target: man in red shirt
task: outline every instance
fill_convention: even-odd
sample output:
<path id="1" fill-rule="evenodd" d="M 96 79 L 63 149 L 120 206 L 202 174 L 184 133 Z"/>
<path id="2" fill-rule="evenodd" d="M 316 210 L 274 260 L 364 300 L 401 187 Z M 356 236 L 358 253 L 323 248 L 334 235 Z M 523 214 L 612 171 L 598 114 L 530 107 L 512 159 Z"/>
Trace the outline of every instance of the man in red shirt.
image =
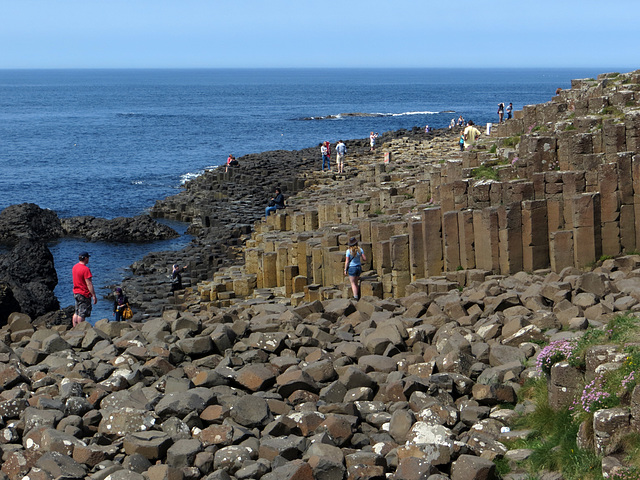
<path id="1" fill-rule="evenodd" d="M 97 304 L 97 297 L 93 285 L 91 271 L 87 265 L 90 256 L 88 252 L 81 252 L 79 255 L 79 262 L 72 268 L 73 286 L 73 290 L 75 302 L 75 312 L 73 316 L 72 323 L 74 327 L 84 321 L 86 317 L 90 317 L 92 308 L 91 299 L 93 296 L 93 304 Z"/>

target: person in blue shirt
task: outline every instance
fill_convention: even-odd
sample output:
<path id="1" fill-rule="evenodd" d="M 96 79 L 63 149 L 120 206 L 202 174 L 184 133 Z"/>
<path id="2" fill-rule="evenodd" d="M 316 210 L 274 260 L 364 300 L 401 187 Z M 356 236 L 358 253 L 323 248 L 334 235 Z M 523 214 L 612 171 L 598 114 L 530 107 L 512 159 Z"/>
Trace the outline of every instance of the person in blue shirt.
<path id="1" fill-rule="evenodd" d="M 358 242 L 355 237 L 351 237 L 348 243 L 348 247 L 346 254 L 344 274 L 349 276 L 349 278 L 351 285 L 354 299 L 357 301 L 360 297 L 359 292 L 359 286 L 360 276 L 362 272 L 362 261 L 366 261 L 363 249 L 358 246 Z"/>

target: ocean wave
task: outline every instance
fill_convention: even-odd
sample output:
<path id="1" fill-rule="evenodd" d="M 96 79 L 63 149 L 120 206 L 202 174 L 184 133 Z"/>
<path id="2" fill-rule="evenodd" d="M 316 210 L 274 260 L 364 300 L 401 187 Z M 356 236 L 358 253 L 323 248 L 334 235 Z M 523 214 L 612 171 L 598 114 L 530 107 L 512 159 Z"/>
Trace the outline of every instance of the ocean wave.
<path id="1" fill-rule="evenodd" d="M 378 113 L 356 112 L 333 114 L 334 115 L 319 116 L 303 117 L 299 120 L 325 120 L 340 119 L 352 117 L 364 117 L 368 118 L 377 117 L 397 117 L 402 116 L 425 115 L 434 115 L 442 113 L 455 113 L 454 111 L 448 110 L 446 111 L 413 111 L 397 113 Z"/>
<path id="2" fill-rule="evenodd" d="M 180 176 L 180 185 L 183 185 L 189 181 L 194 179 L 200 176 L 204 173 L 204 170 L 201 170 L 197 172 L 188 172 Z"/>

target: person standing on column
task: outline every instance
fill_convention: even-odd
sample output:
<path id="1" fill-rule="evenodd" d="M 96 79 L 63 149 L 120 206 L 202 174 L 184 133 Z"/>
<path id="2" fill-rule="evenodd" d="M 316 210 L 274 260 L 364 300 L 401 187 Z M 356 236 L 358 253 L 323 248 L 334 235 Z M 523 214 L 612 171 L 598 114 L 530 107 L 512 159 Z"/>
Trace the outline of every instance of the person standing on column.
<path id="1" fill-rule="evenodd" d="M 324 173 L 325 169 L 325 163 L 327 166 L 327 171 L 331 171 L 329 152 L 328 153 L 328 148 L 327 146 L 328 142 L 324 142 L 321 146 L 322 164 L 322 170 Z"/>
<path id="2" fill-rule="evenodd" d="M 73 287 L 73 291 L 75 303 L 75 311 L 72 320 L 73 327 L 78 325 L 91 315 L 92 305 L 91 299 L 93 298 L 93 304 L 97 304 L 97 298 L 92 281 L 92 274 L 87 264 L 89 261 L 90 256 L 88 252 L 84 251 L 79 254 L 79 262 L 72 268 Z"/>
<path id="3" fill-rule="evenodd" d="M 480 135 L 480 131 L 474 126 L 474 122 L 471 120 L 469 120 L 468 124 L 463 133 L 464 135 L 464 146 L 467 150 L 471 148 L 474 144 L 476 140 Z"/>
<path id="4" fill-rule="evenodd" d="M 508 106 L 506 107 L 507 119 L 507 120 L 512 118 L 512 114 L 513 106 L 511 102 L 510 102 Z"/>
<path id="5" fill-rule="evenodd" d="M 346 155 L 347 149 L 345 144 L 340 139 L 336 146 L 336 151 L 337 169 L 338 173 L 343 173 L 344 169 L 344 156 Z"/>

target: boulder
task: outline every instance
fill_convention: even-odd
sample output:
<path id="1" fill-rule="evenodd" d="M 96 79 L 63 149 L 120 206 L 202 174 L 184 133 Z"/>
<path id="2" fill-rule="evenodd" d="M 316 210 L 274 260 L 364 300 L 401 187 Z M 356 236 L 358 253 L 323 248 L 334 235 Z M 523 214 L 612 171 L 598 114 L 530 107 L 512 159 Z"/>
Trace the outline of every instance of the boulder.
<path id="1" fill-rule="evenodd" d="M 0 243 L 12 244 L 22 239 L 31 240 L 47 241 L 61 237 L 64 232 L 60 221 L 57 215 L 54 211 L 40 208 L 38 205 L 31 203 L 22 203 L 24 204 L 11 205 L 0 212 Z"/>
<path id="2" fill-rule="evenodd" d="M 110 220 L 88 216 L 73 217 L 61 220 L 65 235 L 84 238 L 89 241 L 130 242 L 144 242 L 168 239 L 178 237 L 178 233 L 172 228 L 157 222 L 147 215 L 142 215 L 134 217 L 118 217 Z"/>

